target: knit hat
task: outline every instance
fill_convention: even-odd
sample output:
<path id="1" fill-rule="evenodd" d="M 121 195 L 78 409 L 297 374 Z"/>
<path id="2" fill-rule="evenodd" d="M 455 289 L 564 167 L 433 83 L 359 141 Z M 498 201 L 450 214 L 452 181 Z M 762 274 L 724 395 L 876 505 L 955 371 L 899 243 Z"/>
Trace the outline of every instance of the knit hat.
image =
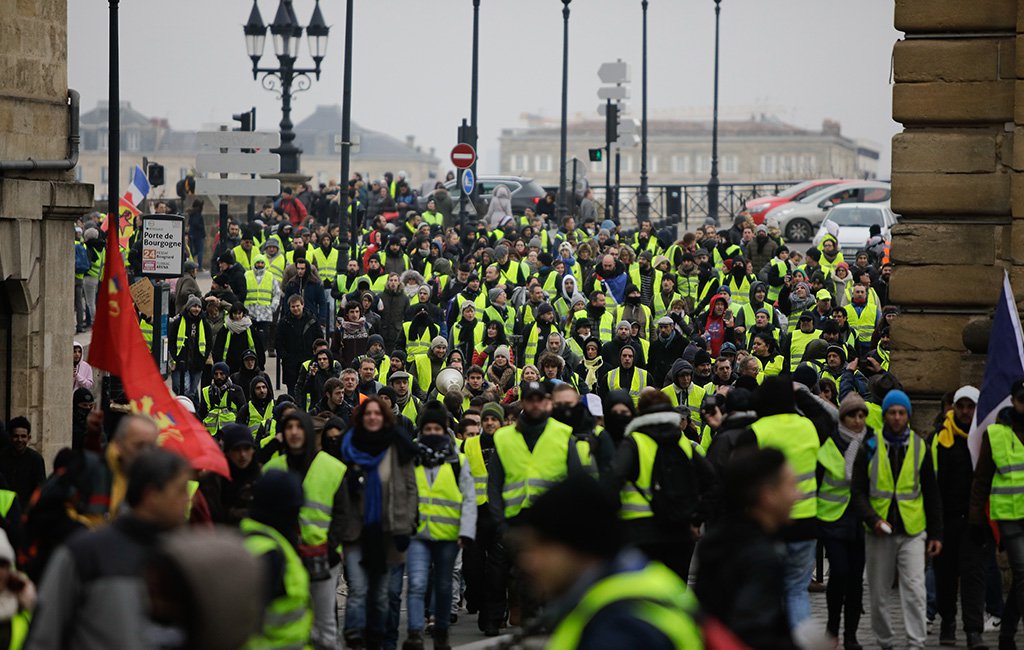
<path id="1" fill-rule="evenodd" d="M 855 391 L 851 391 L 842 400 L 839 407 L 839 414 L 840 418 L 844 417 L 853 413 L 860 411 L 867 413 L 867 407 L 866 403 L 860 395 Z"/>
<path id="2" fill-rule="evenodd" d="M 189 272 L 198 269 L 198 264 L 191 260 L 186 260 L 184 264 L 183 268 L 185 272 Z"/>
<path id="3" fill-rule="evenodd" d="M 493 402 L 489 402 L 483 406 L 481 410 L 481 418 L 485 418 L 489 416 L 493 416 L 500 421 L 504 421 L 504 409 L 499 403 Z"/>
<path id="4" fill-rule="evenodd" d="M 247 426 L 236 423 L 229 423 L 222 426 L 220 430 L 220 436 L 222 445 L 225 452 L 226 452 L 241 446 L 254 446 L 253 438 Z"/>
<path id="5" fill-rule="evenodd" d="M 447 428 L 448 420 L 448 414 L 444 407 L 440 402 L 434 400 L 424 404 L 419 414 L 417 421 L 417 428 L 422 429 L 427 423 L 435 423 L 439 425 L 443 428 Z"/>
<path id="6" fill-rule="evenodd" d="M 532 507 L 523 511 L 512 525 L 531 528 L 543 539 L 564 545 L 579 553 L 600 558 L 613 558 L 621 547 L 621 527 L 616 506 L 610 494 L 591 477 L 583 474 L 574 474 L 552 487 L 535 501 Z"/>
<path id="7" fill-rule="evenodd" d="M 906 410 L 908 415 L 912 415 L 912 406 L 909 398 L 906 393 L 898 389 L 894 389 L 887 393 L 882 403 L 882 410 L 883 414 L 887 412 L 890 407 L 897 406 L 903 406 Z"/>
<path id="8" fill-rule="evenodd" d="M 650 261 L 653 259 L 653 253 L 649 250 L 645 250 L 640 253 L 639 258 L 644 258 Z"/>
<path id="9" fill-rule="evenodd" d="M 503 245 L 498 245 L 494 250 L 494 259 L 502 259 L 508 255 L 509 251 L 507 247 Z"/>
<path id="10" fill-rule="evenodd" d="M 818 380 L 818 374 L 812 366 L 808 364 L 800 364 L 793 373 L 792 376 L 793 381 L 804 385 L 811 388 L 817 384 Z"/>
<path id="11" fill-rule="evenodd" d="M 297 476 L 289 472 L 278 470 L 268 470 L 254 485 L 252 491 L 252 500 L 250 508 L 250 516 L 254 519 L 261 521 L 292 521 L 297 519 L 299 510 L 304 504 L 305 500 L 303 488 Z"/>
<path id="12" fill-rule="evenodd" d="M 433 349 L 439 347 L 447 347 L 447 340 L 441 336 L 437 336 L 432 339 L 430 346 L 432 350 Z"/>
<path id="13" fill-rule="evenodd" d="M 495 287 L 497 288 L 490 289 L 487 294 L 489 303 L 495 304 L 497 297 L 506 290 L 500 287 Z"/>
<path id="14" fill-rule="evenodd" d="M 99 238 L 99 231 L 95 228 L 87 228 L 84 232 L 83 239 L 85 242 L 95 239 Z"/>
<path id="15" fill-rule="evenodd" d="M 667 257 L 663 255 L 659 255 L 654 257 L 652 265 L 656 268 L 663 263 L 668 263 L 669 261 Z"/>
<path id="16" fill-rule="evenodd" d="M 542 243 L 539 237 L 534 236 L 534 237 L 530 239 L 528 244 L 528 248 L 538 248 L 538 249 L 542 247 Z"/>
<path id="17" fill-rule="evenodd" d="M 378 334 L 373 334 L 368 337 L 367 342 L 368 347 L 374 344 L 380 344 L 383 348 L 384 342 L 383 337 Z"/>
<path id="18" fill-rule="evenodd" d="M 551 313 L 555 312 L 550 303 L 544 302 L 537 307 L 536 315 L 538 317 L 544 314 Z"/>
<path id="19" fill-rule="evenodd" d="M 693 363 L 694 366 L 702 365 L 711 363 L 711 358 L 709 354 L 706 350 L 697 350 L 694 356 Z"/>
<path id="20" fill-rule="evenodd" d="M 507 360 L 510 360 L 510 348 L 506 345 L 498 345 L 493 354 L 494 358 L 503 357 Z"/>
<path id="21" fill-rule="evenodd" d="M 200 297 L 194 294 L 189 295 L 183 308 L 187 311 L 187 310 L 194 306 L 198 306 L 201 308 L 203 305 L 202 301 Z"/>
<path id="22" fill-rule="evenodd" d="M 230 368 L 227 363 L 223 362 L 218 362 L 213 365 L 212 372 L 222 371 L 226 374 L 230 374 Z"/>

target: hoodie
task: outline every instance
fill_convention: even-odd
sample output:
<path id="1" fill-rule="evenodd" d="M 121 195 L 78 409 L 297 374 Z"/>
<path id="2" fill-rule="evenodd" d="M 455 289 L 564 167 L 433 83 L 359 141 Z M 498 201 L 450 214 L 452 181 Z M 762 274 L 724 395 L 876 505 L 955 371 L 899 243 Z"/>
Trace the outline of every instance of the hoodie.
<path id="1" fill-rule="evenodd" d="M 716 295 L 711 300 L 710 306 L 701 325 L 703 335 L 708 344 L 709 352 L 712 358 L 717 358 L 722 344 L 732 340 L 732 328 L 726 326 L 724 318 L 729 309 L 727 297 Z M 725 308 L 722 316 L 715 316 L 713 311 L 717 302 L 722 302 Z"/>

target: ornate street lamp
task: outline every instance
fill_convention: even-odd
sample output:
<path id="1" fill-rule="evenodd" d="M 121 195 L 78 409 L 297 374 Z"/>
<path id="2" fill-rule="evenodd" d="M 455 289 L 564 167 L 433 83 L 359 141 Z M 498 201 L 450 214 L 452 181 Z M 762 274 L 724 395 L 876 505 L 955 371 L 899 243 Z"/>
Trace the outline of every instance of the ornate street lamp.
<path id="1" fill-rule="evenodd" d="M 298 174 L 301 151 L 294 143 L 295 136 L 290 116 L 292 95 L 309 89 L 311 85 L 310 73 L 319 81 L 321 70 L 321 64 L 326 54 L 329 31 L 321 13 L 318 0 L 307 27 L 300 25 L 295 15 L 291 0 L 279 0 L 274 20 L 269 26 L 275 55 L 278 62 L 277 67 L 260 67 L 259 63 L 263 54 L 268 27 L 264 23 L 255 0 L 248 21 L 243 27 L 247 53 L 251 60 L 254 80 L 262 74 L 261 83 L 265 89 L 275 92 L 282 102 L 282 118 L 280 122 L 281 147 L 271 150 L 281 156 L 281 173 Z M 308 40 L 309 52 L 314 64 L 312 68 L 295 67 L 299 47 L 304 31 Z"/>

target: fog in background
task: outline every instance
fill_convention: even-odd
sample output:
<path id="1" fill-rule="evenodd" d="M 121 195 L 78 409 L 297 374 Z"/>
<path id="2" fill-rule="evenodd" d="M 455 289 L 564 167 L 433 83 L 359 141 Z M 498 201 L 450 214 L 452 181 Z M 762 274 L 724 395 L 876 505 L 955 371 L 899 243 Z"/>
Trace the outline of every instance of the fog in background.
<path id="1" fill-rule="evenodd" d="M 900 35 L 892 26 L 892 0 L 723 0 L 721 23 L 720 103 L 723 120 L 765 113 L 801 127 L 817 130 L 826 117 L 841 122 L 843 134 L 880 146 L 879 177 L 889 177 L 890 139 L 900 128 L 891 118 L 890 60 L 893 45 Z M 231 114 L 256 106 L 259 130 L 276 129 L 280 118 L 280 100 L 253 80 L 241 30 L 253 3 L 245 0 L 122 0 L 120 7 L 120 96 L 149 117 L 166 117 L 173 129 L 193 129 L 230 121 Z M 445 169 L 461 118 L 469 118 L 472 0 L 355 0 L 352 120 L 401 139 L 412 134 L 423 148 L 435 147 Z M 562 4 L 557 0 L 482 0 L 480 38 L 480 167 L 485 173 L 498 171 L 499 131 L 524 125 L 520 114 L 532 113 L 558 120 L 561 100 Z M 707 118 L 711 116 L 714 37 L 714 0 L 649 0 L 649 117 Z M 629 113 L 640 118 L 641 1 L 637 0 L 575 0 L 570 6 L 569 115 L 597 119 L 597 69 L 601 63 L 621 58 L 633 64 L 633 79 Z M 107 0 L 69 0 L 68 7 L 68 84 L 82 94 L 83 113 L 107 96 Z M 341 103 L 344 44 L 344 0 L 321 0 L 321 10 L 332 29 L 321 80 L 293 99 L 293 122 L 298 123 L 318 105 Z M 313 0 L 293 0 L 301 24 L 309 22 Z M 259 0 L 264 23 L 273 21 L 278 0 Z M 276 65 L 272 41 L 268 34 L 262 65 Z M 304 36 L 298 65 L 312 65 Z"/>

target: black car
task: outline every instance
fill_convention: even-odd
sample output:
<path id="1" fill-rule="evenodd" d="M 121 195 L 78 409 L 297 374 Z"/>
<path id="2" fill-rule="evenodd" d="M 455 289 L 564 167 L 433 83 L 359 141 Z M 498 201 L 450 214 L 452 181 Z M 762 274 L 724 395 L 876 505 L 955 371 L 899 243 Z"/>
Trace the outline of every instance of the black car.
<path id="1" fill-rule="evenodd" d="M 511 192 L 511 199 L 513 214 L 522 215 L 527 207 L 534 208 L 542 200 L 546 193 L 543 187 L 532 179 L 516 176 L 481 176 L 477 180 L 479 198 L 485 206 L 489 204 L 495 188 L 499 185 L 505 185 Z M 460 199 L 461 189 L 454 180 L 444 184 L 451 197 L 457 214 Z M 417 209 L 422 211 L 426 209 L 427 197 L 421 196 L 417 198 Z M 467 210 L 471 215 L 473 211 L 473 205 L 467 201 Z"/>

